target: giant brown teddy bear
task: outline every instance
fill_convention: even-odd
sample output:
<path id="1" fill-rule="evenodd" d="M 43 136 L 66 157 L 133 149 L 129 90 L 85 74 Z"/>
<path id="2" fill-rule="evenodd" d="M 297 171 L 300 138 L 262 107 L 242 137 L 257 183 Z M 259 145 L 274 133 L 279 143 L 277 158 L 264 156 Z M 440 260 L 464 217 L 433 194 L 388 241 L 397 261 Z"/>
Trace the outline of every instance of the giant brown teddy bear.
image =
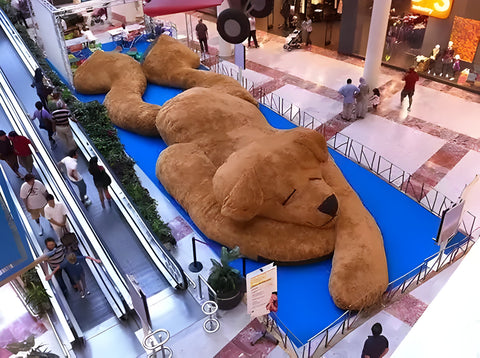
<path id="1" fill-rule="evenodd" d="M 255 99 L 232 78 L 199 69 L 199 58 L 185 46 L 170 37 L 161 36 L 141 65 L 127 55 L 97 51 L 77 70 L 74 79 L 75 88 L 82 93 L 108 93 L 105 101 L 111 120 L 120 127 L 145 135 L 160 135 L 169 146 L 159 156 L 156 169 L 157 176 L 167 190 L 185 209 L 199 228 L 210 238 L 228 247 L 239 246 L 242 254 L 256 260 L 260 258 L 285 263 L 297 263 L 317 260 L 334 253 L 329 288 L 336 305 L 345 309 L 358 309 L 376 302 L 388 285 L 387 265 L 381 234 L 374 220 L 328 154 L 325 139 L 317 132 L 302 128 L 279 130 L 270 126 L 258 108 Z M 161 106 L 143 103 L 142 96 L 148 81 L 161 85 L 187 89 Z"/>

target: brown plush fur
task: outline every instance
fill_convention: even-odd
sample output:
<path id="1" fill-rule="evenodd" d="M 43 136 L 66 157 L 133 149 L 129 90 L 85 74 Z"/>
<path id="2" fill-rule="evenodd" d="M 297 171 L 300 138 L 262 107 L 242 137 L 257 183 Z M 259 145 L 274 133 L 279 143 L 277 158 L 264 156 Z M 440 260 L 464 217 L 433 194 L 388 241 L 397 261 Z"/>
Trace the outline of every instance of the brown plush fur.
<path id="1" fill-rule="evenodd" d="M 104 102 L 110 118 L 114 124 L 125 129 L 144 135 L 154 136 L 158 135 L 153 120 L 161 106 L 145 103 L 142 99 L 147 83 L 140 64 L 132 58 L 123 54 L 99 51 L 95 51 L 86 62 L 79 67 L 74 76 L 74 86 L 79 93 L 98 94 L 108 92 Z"/>
<path id="2" fill-rule="evenodd" d="M 148 54 L 143 70 L 149 80 L 162 84 L 190 88 L 167 102 L 157 111 L 156 118 L 145 118 L 134 110 L 127 128 L 139 132 L 136 128 L 149 128 L 155 119 L 156 130 L 170 146 L 162 152 L 157 162 L 157 176 L 168 191 L 187 211 L 199 228 L 209 237 L 228 247 L 239 246 L 243 254 L 254 259 L 263 258 L 285 263 L 309 261 L 334 253 L 329 288 L 335 302 L 340 308 L 358 309 L 376 302 L 388 285 L 387 267 L 381 234 L 375 222 L 328 154 L 325 139 L 317 132 L 302 128 L 279 130 L 271 127 L 257 108 L 237 83 L 218 75 L 211 76 L 203 87 L 203 71 L 194 70 L 196 58 L 189 50 L 174 40 L 162 38 Z M 103 80 L 103 89 L 128 91 L 116 81 Z M 115 66 L 102 66 L 111 74 L 103 76 L 109 79 L 120 75 Z M 78 69 L 84 78 L 89 78 L 93 68 L 81 69 L 90 59 Z M 138 83 L 145 79 L 135 68 Z M 82 83 L 89 90 L 100 87 Z M 135 88 L 135 100 L 139 89 L 138 84 Z M 137 123 L 142 118 L 150 123 Z M 112 106 L 113 101 L 106 102 L 106 106 Z"/>
<path id="3" fill-rule="evenodd" d="M 210 88 L 239 97 L 256 105 L 257 103 L 250 93 L 242 87 L 232 78 L 209 71 L 201 71 L 197 70 L 200 64 L 200 58 L 186 46 L 178 46 L 178 41 L 167 35 L 160 36 L 155 45 L 148 53 L 142 65 L 143 71 L 150 82 L 161 85 L 186 89 L 197 87 L 201 87 Z M 165 49 L 168 49 L 169 55 L 165 56 Z"/>

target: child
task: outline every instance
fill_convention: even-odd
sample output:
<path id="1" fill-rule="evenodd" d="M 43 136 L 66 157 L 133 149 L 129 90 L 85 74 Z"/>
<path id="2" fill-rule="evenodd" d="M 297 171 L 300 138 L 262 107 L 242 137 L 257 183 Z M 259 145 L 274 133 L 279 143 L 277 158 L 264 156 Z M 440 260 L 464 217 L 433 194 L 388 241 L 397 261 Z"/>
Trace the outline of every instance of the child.
<path id="1" fill-rule="evenodd" d="M 50 280 L 53 275 L 61 268 L 66 270 L 68 274 L 75 283 L 75 287 L 80 291 L 82 300 L 85 296 L 91 293 L 86 289 L 85 272 L 83 267 L 80 263 L 80 261 L 85 261 L 85 259 L 89 259 L 95 262 L 100 264 L 102 261 L 88 256 L 78 256 L 74 253 L 70 253 L 62 263 L 55 268 L 51 274 L 46 275 L 46 279 Z"/>
<path id="2" fill-rule="evenodd" d="M 380 103 L 380 93 L 378 88 L 375 88 L 372 90 L 373 94 L 370 98 L 370 103 L 372 106 L 374 111 L 376 111 L 378 106 Z"/>

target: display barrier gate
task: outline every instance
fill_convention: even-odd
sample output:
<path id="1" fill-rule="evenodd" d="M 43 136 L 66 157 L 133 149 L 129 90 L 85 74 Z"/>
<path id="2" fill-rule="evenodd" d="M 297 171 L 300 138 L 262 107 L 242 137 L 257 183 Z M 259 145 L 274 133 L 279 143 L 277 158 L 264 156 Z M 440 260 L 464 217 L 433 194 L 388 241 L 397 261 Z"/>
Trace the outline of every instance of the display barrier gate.
<path id="1" fill-rule="evenodd" d="M 329 147 L 373 173 L 395 188 L 416 201 L 426 209 L 437 216 L 441 216 L 442 212 L 452 205 L 453 201 L 432 187 L 424 183 L 380 155 L 370 148 L 343 134 L 335 131 L 334 127 L 326 120 L 319 119 L 312 115 L 302 110 L 294 104 L 273 93 L 268 93 L 260 86 L 256 86 L 253 82 L 241 77 L 240 72 L 223 64 L 220 58 L 203 62 L 211 62 L 210 70 L 234 78 L 262 104 L 298 126 L 313 129 L 323 134 Z M 294 352 L 298 358 L 319 357 L 340 340 L 345 333 L 356 327 L 369 316 L 370 308 L 368 312 L 364 309 L 357 311 L 348 310 L 341 316 L 305 343 L 300 341 L 274 313 L 270 313 L 268 327 L 280 336 L 285 348 Z M 475 241 L 472 234 L 476 231 L 475 225 L 476 217 L 467 211 L 458 230 L 467 236 L 461 241 L 448 246 L 445 253 L 435 254 L 427 258 L 418 266 L 398 279 L 390 282 L 378 306 L 387 304 L 400 294 L 407 292 L 425 281 L 432 272 L 441 270 L 466 254 Z"/>

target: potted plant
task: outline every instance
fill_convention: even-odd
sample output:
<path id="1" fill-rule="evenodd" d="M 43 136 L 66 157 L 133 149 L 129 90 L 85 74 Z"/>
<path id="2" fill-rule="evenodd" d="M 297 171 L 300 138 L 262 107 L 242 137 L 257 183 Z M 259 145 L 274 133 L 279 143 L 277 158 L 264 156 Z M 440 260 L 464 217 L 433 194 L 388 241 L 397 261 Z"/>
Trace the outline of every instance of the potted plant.
<path id="1" fill-rule="evenodd" d="M 21 277 L 24 284 L 25 293 L 25 297 L 26 303 L 30 306 L 34 313 L 40 315 L 48 311 L 51 307 L 50 301 L 50 297 L 43 286 L 39 277 L 34 268 L 23 274 Z"/>
<path id="2" fill-rule="evenodd" d="M 240 271 L 231 267 L 230 263 L 240 257 L 239 247 L 236 247 L 229 251 L 226 247 L 222 247 L 221 253 L 220 262 L 214 259 L 211 259 L 213 266 L 207 281 L 217 294 L 217 302 L 219 309 L 227 310 L 236 307 L 242 299 L 245 292 L 245 279 L 241 276 Z"/>

